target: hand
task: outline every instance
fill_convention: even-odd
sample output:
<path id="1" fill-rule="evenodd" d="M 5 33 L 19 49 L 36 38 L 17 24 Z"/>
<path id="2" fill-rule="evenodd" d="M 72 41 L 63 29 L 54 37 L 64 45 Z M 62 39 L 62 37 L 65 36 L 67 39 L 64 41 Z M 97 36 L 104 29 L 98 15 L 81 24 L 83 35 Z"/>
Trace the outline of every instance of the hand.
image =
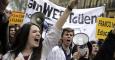
<path id="1" fill-rule="evenodd" d="M 80 0 L 70 0 L 69 4 L 67 5 L 72 9 L 77 5 Z"/>
<path id="2" fill-rule="evenodd" d="M 80 53 L 81 52 L 76 52 L 74 53 L 72 58 L 78 60 L 79 60 L 80 56 L 81 56 Z"/>

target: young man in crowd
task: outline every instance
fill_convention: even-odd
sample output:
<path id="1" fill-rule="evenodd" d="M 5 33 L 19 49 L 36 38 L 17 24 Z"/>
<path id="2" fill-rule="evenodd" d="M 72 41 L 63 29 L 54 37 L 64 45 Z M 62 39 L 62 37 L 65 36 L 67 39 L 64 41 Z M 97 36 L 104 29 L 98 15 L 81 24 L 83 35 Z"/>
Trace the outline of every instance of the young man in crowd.
<path id="1" fill-rule="evenodd" d="M 70 28 L 64 28 L 61 36 L 61 40 L 60 45 L 55 46 L 49 54 L 47 58 L 47 60 L 71 60 L 71 56 L 72 46 L 72 42 L 74 34 L 74 30 L 73 30 Z"/>
<path id="2" fill-rule="evenodd" d="M 50 52 L 47 57 L 47 60 L 70 60 L 71 58 L 71 53 L 72 47 L 71 49 L 72 45 L 72 42 L 74 34 L 74 30 L 70 28 L 65 28 L 61 31 L 64 31 L 61 33 L 61 37 L 59 38 L 58 38 L 57 42 L 61 42 L 59 44 L 55 45 L 55 46 Z M 76 4 L 77 6 L 78 0 L 70 0 L 70 2 L 67 7 L 65 11 L 67 11 L 63 13 L 65 14 L 61 16 L 60 19 L 61 19 L 59 23 L 59 20 L 58 23 L 56 25 L 58 29 L 59 30 L 63 29 L 62 28 L 63 23 L 61 26 L 59 26 L 62 19 L 64 23 L 71 12 L 72 10 L 75 6 Z M 64 17 L 64 15 L 65 15 L 65 16 Z"/>

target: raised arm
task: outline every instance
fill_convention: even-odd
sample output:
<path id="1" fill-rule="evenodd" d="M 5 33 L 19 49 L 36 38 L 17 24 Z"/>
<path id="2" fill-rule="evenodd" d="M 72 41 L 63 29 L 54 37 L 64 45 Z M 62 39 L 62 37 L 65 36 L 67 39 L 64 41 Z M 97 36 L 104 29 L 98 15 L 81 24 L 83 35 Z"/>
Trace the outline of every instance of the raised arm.
<path id="1" fill-rule="evenodd" d="M 57 45 L 60 39 L 62 26 L 63 26 L 71 12 L 74 7 L 77 3 L 78 0 L 70 0 L 69 4 L 68 5 L 63 14 L 56 23 L 55 27 L 53 27 L 46 33 L 46 37 L 45 37 L 43 42 L 43 46 L 42 51 L 43 49 L 42 54 L 42 59 L 40 60 L 46 60 L 46 58 L 53 47 Z M 56 28 L 56 29 L 55 30 L 55 28 Z"/>
<path id="2" fill-rule="evenodd" d="M 3 12 L 5 9 L 8 3 L 8 0 L 1 0 L 0 3 L 0 12 Z"/>
<path id="3" fill-rule="evenodd" d="M 77 4 L 78 2 L 78 0 L 70 0 L 70 1 L 63 14 L 58 20 L 56 23 L 57 30 L 58 28 L 59 30 L 63 28 L 62 27 L 66 21 L 72 10 Z"/>

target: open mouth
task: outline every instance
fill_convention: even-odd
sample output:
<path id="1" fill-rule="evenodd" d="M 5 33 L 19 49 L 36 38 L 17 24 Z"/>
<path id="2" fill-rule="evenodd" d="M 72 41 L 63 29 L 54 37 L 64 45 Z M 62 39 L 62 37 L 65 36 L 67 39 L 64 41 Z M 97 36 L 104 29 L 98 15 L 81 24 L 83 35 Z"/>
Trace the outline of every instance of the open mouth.
<path id="1" fill-rule="evenodd" d="M 39 42 L 39 39 L 35 39 L 36 42 Z"/>
<path id="2" fill-rule="evenodd" d="M 66 40 L 69 42 L 70 42 L 70 40 Z"/>

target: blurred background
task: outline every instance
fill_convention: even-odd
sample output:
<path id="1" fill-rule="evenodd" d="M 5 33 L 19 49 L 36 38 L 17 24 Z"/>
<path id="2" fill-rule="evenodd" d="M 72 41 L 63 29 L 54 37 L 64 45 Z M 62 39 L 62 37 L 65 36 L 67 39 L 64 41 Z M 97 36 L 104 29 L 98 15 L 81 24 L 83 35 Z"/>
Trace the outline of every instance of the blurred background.
<path id="1" fill-rule="evenodd" d="M 80 3 L 75 7 L 79 9 L 91 8 L 101 6 L 105 6 L 106 7 L 106 11 L 104 15 L 104 17 L 115 18 L 115 0 L 80 0 Z M 63 7 L 67 6 L 67 4 L 69 0 L 49 0 L 51 1 L 58 5 L 63 6 Z"/>
<path id="2" fill-rule="evenodd" d="M 75 7 L 79 9 L 91 8 L 101 6 L 105 6 L 106 7 L 106 11 L 104 15 L 104 17 L 114 18 L 115 16 L 115 0 L 80 0 L 80 3 Z M 11 1 L 8 6 L 7 9 L 9 10 L 16 11 L 20 11 L 25 12 L 27 4 L 27 1 L 29 0 L 8 0 Z M 61 6 L 66 7 L 69 0 L 49 0 L 52 2 L 56 4 L 57 5 Z"/>

